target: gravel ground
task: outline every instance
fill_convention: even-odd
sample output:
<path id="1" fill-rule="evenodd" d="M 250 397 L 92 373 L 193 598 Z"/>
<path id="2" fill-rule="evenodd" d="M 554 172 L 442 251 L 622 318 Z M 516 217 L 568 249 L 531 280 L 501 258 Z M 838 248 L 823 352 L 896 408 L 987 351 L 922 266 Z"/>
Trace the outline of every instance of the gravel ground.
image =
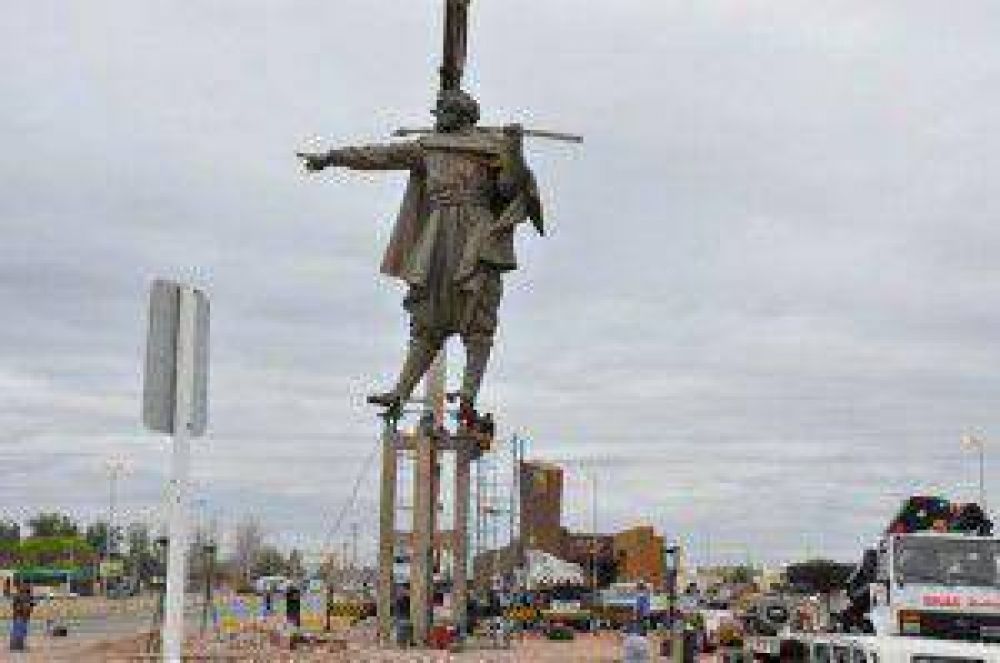
<path id="1" fill-rule="evenodd" d="M 505 663 L 606 662 L 621 661 L 621 641 L 618 634 L 582 635 L 570 642 L 553 642 L 531 636 L 516 642 L 508 650 L 474 649 L 458 653 L 427 650 L 388 650 L 379 648 L 356 633 L 334 646 L 326 645 L 289 651 L 287 640 L 273 634 L 249 633 L 226 642 L 203 642 L 196 639 L 189 640 L 186 654 L 196 654 L 190 660 L 232 661 L 260 663 L 358 662 L 413 663 Z M 77 663 L 111 663 L 157 659 L 138 653 L 144 650 L 145 636 L 135 636 L 114 641 L 60 644 L 41 641 L 33 652 L 8 659 L 14 662 Z M 651 661 L 666 661 L 663 657 L 651 656 Z M 701 662 L 714 661 L 712 657 L 702 657 Z"/>

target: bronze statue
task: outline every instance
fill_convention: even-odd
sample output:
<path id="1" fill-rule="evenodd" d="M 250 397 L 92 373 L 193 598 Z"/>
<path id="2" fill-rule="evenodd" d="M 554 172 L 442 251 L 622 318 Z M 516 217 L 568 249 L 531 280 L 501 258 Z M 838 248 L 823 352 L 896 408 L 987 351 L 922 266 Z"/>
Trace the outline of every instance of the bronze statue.
<path id="1" fill-rule="evenodd" d="M 390 391 L 369 396 L 369 402 L 385 407 L 390 415 L 396 417 L 448 337 L 458 333 L 466 349 L 466 363 L 460 395 L 460 419 L 467 423 L 477 421 L 475 406 L 497 327 L 497 313 L 503 292 L 502 273 L 517 268 L 512 237 L 518 224 L 530 219 L 540 235 L 544 233 L 543 214 L 535 180 L 523 157 L 523 140 L 526 135 L 580 142 L 581 138 L 552 132 L 524 130 L 520 126 L 476 127 L 480 117 L 479 104 L 460 87 L 466 58 L 469 0 L 445 0 L 444 56 L 433 130 L 401 129 L 395 135 L 423 134 L 413 141 L 335 149 L 322 153 L 299 153 L 308 171 L 315 172 L 331 166 L 362 170 L 408 170 L 410 178 L 396 224 L 382 261 L 381 272 L 407 282 L 409 290 L 403 304 L 410 316 L 409 352 L 395 385 Z"/>
<path id="2" fill-rule="evenodd" d="M 464 91 L 443 91 L 435 110 L 437 131 L 410 142 L 335 149 L 323 154 L 302 155 L 307 169 L 314 172 L 333 165 L 361 170 L 409 170 L 410 178 L 396 225 L 382 261 L 382 273 L 404 280 L 410 288 L 403 305 L 410 314 L 410 340 L 407 358 L 393 390 L 371 396 L 368 401 L 398 411 L 429 367 L 445 340 L 454 333 L 460 335 L 466 350 L 466 364 L 460 393 L 460 407 L 464 418 L 474 417 L 476 399 L 491 351 L 502 293 L 502 273 L 517 268 L 512 237 L 517 225 L 530 218 L 539 233 L 544 231 L 542 211 L 534 178 L 523 159 L 520 127 L 513 126 L 500 130 L 475 128 L 479 118 L 479 105 Z"/>

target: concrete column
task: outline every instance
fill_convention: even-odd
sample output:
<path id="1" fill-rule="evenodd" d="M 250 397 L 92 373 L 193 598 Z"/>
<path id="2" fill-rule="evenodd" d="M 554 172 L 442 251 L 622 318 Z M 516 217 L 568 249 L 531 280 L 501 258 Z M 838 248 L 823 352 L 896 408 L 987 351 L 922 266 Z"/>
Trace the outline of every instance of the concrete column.
<path id="1" fill-rule="evenodd" d="M 471 452 L 469 445 L 470 441 L 464 438 L 458 442 L 455 454 L 456 458 L 454 504 L 454 526 L 453 557 L 454 561 L 452 602 L 453 608 L 453 618 L 459 633 L 466 634 L 468 625 L 468 530 L 470 498 Z"/>
<path id="2" fill-rule="evenodd" d="M 410 608 L 414 642 L 418 645 L 426 645 L 432 624 L 434 587 L 433 566 L 437 496 L 437 456 L 435 448 L 435 437 L 437 430 L 443 425 L 447 370 L 446 365 L 446 349 L 443 345 L 424 379 L 425 405 L 419 434 L 416 443 L 416 456 L 413 503 L 413 527 L 410 593 Z"/>
<path id="3" fill-rule="evenodd" d="M 377 603 L 378 639 L 383 644 L 390 644 L 393 624 L 392 613 L 394 599 L 393 584 L 393 573 L 395 545 L 395 508 L 397 469 L 397 452 L 395 444 L 395 425 L 387 421 L 384 428 L 382 444 L 382 461 L 380 503 L 380 516 Z"/>
<path id="4" fill-rule="evenodd" d="M 414 643 L 419 646 L 426 645 L 431 624 L 431 611 L 433 596 L 433 543 L 434 521 L 434 484 L 435 464 L 434 441 L 428 430 L 421 430 L 416 440 L 416 456 L 413 507 L 413 538 L 410 586 L 410 609 Z"/>

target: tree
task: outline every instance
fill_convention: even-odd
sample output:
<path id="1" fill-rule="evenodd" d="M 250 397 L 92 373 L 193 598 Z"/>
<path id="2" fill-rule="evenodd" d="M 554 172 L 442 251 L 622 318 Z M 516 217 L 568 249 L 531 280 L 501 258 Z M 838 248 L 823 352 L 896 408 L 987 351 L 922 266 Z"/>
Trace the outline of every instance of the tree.
<path id="1" fill-rule="evenodd" d="M 76 537 L 79 533 L 79 529 L 77 524 L 67 515 L 55 512 L 42 512 L 28 522 L 33 537 Z"/>
<path id="2" fill-rule="evenodd" d="M 96 550 L 102 553 L 107 550 L 107 544 L 108 524 L 103 521 L 98 521 L 87 526 L 84 537 L 89 544 Z"/>
<path id="3" fill-rule="evenodd" d="M 738 584 L 751 584 L 757 574 L 756 570 L 752 567 L 747 565 L 738 565 L 731 567 L 725 568 L 722 574 L 725 581 L 729 583 Z"/>
<path id="4" fill-rule="evenodd" d="M 16 521 L 4 519 L 0 521 L 0 543 L 8 543 L 15 544 L 20 541 L 20 526 Z"/>
<path id="5" fill-rule="evenodd" d="M 263 547 L 263 531 L 258 521 L 251 516 L 236 525 L 234 551 L 230 561 L 232 569 L 235 573 L 240 584 L 245 586 L 249 584 L 252 569 Z"/>
<path id="6" fill-rule="evenodd" d="M 30 537 L 20 544 L 18 552 L 18 565 L 31 567 L 38 566 L 66 566 L 75 567 L 93 564 L 98 558 L 97 552 L 83 539 L 78 536 L 60 537 L 53 537 Z"/>
<path id="7" fill-rule="evenodd" d="M 328 553 L 320 564 L 318 571 L 319 575 L 328 586 L 333 587 L 340 586 L 344 583 L 343 565 L 334 553 Z"/>
<path id="8" fill-rule="evenodd" d="M 127 546 L 127 553 L 125 559 L 127 574 L 144 582 L 158 574 L 158 564 L 149 529 L 145 523 L 132 523 L 127 528 L 126 534 Z"/>
<path id="9" fill-rule="evenodd" d="M 207 527 L 202 525 L 196 527 L 191 539 L 188 557 L 190 581 L 199 586 L 203 586 L 207 577 L 209 566 L 205 547 L 217 545 L 218 537 L 214 524 Z"/>
<path id="10" fill-rule="evenodd" d="M 306 573 L 302 557 L 302 553 L 297 549 L 293 549 L 290 554 L 287 563 L 288 576 L 296 582 L 300 583 L 305 579 Z"/>
<path id="11" fill-rule="evenodd" d="M 795 564 L 789 565 L 786 571 L 788 584 L 800 591 L 809 593 L 828 594 L 838 589 L 845 588 L 847 579 L 853 570 L 853 565 L 839 563 L 822 559 L 817 559 Z"/>
<path id="12" fill-rule="evenodd" d="M 277 575 L 289 575 L 289 566 L 287 561 L 280 551 L 274 546 L 267 545 L 261 548 L 254 563 L 251 568 L 251 575 L 254 577 Z"/>

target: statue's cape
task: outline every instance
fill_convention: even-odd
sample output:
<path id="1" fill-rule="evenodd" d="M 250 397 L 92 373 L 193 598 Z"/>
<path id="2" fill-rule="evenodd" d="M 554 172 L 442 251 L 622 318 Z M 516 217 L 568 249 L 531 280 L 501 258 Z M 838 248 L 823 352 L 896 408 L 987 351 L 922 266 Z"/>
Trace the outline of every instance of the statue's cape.
<path id="1" fill-rule="evenodd" d="M 433 134 L 419 141 L 427 149 L 487 151 L 497 157 L 504 175 L 516 184 L 508 195 L 496 200 L 492 205 L 493 222 L 490 235 L 504 244 L 510 244 L 508 264 L 501 265 L 501 269 L 514 269 L 512 234 L 517 225 L 529 219 L 540 235 L 544 235 L 544 219 L 542 206 L 535 177 L 524 160 L 521 134 L 489 130 L 479 130 L 475 136 L 463 137 Z M 380 271 L 386 275 L 405 280 L 407 261 L 416 248 L 430 215 L 426 177 L 422 171 L 411 171 L 403 199 L 391 236 L 384 253 Z"/>

